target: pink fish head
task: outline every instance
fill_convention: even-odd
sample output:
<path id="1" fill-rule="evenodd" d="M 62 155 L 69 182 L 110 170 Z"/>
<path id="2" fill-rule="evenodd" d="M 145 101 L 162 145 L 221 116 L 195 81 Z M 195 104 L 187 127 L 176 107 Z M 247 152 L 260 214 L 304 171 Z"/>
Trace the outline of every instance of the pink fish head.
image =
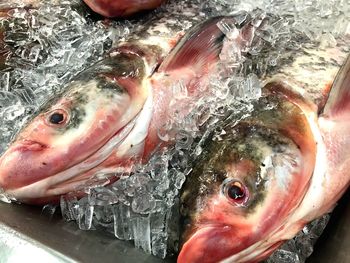
<path id="1" fill-rule="evenodd" d="M 181 196 L 182 206 L 180 211 L 183 217 L 184 226 L 178 262 L 259 262 L 265 259 L 284 241 L 292 238 L 309 222 L 330 211 L 350 184 L 350 140 L 345 136 L 350 130 L 349 122 L 350 58 L 343 57 L 343 66 L 339 72 L 339 66 L 328 65 L 327 74 L 320 84 L 315 84 L 327 97 L 317 105 L 308 97 L 299 93 L 285 82 L 269 82 L 263 89 L 263 95 L 254 105 L 254 110 L 251 115 L 238 123 L 223 125 L 226 134 L 221 136 L 221 140 L 210 140 L 203 154 L 196 163 L 192 173 L 188 177 Z M 331 86 L 328 81 L 335 78 Z"/>
<path id="2" fill-rule="evenodd" d="M 264 96 L 254 105 L 256 110 L 252 115 L 236 125 L 228 123 L 223 127 L 227 134 L 222 136 L 222 140 L 210 140 L 202 157 L 196 162 L 195 169 L 188 177 L 181 197 L 182 205 L 181 211 L 184 223 L 184 231 L 182 237 L 182 248 L 177 262 L 217 262 L 228 260 L 227 262 L 258 262 L 267 256 L 280 245 L 283 239 L 274 235 L 284 227 L 284 221 L 297 207 L 308 188 L 315 162 L 316 150 L 316 145 L 307 119 L 298 106 L 283 96 L 266 87 Z"/>
<path id="3" fill-rule="evenodd" d="M 110 156 L 124 142 L 135 125 L 136 118 L 140 113 L 148 97 L 148 89 L 142 86 L 143 70 L 142 64 L 137 57 L 129 54 L 119 54 L 96 64 L 76 77 L 66 88 L 65 92 L 48 102 L 39 112 L 19 133 L 9 148 L 0 158 L 0 186 L 8 193 L 18 200 L 36 199 L 56 197 L 74 189 L 75 185 L 87 179 L 87 172 L 96 167 Z"/>

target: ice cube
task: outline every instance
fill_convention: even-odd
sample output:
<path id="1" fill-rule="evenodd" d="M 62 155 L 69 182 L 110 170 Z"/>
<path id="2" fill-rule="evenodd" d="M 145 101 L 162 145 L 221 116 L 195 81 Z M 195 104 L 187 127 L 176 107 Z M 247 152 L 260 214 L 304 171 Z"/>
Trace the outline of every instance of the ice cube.
<path id="1" fill-rule="evenodd" d="M 165 258 L 167 254 L 167 242 L 168 236 L 167 238 L 167 233 L 161 232 L 154 235 L 152 235 L 152 254 L 156 256 L 161 258 Z"/>
<path id="2" fill-rule="evenodd" d="M 129 206 L 127 206 L 123 204 L 117 204 L 113 206 L 114 224 L 114 233 L 117 238 L 124 240 L 131 240 L 133 239 L 133 235 L 131 221 L 131 217 L 132 213 Z"/>
<path id="3" fill-rule="evenodd" d="M 217 24 L 218 28 L 223 32 L 228 39 L 233 40 L 238 38 L 240 33 L 235 24 L 235 21 L 232 19 L 221 19 Z"/>
<path id="4" fill-rule="evenodd" d="M 18 117 L 23 115 L 25 111 L 25 107 L 23 105 L 19 104 L 15 104 L 15 105 L 10 106 L 3 110 L 1 115 L 4 116 L 3 118 L 5 122 L 10 122 L 16 120 Z"/>
<path id="5" fill-rule="evenodd" d="M 181 189 L 184 182 L 185 182 L 186 178 L 185 174 L 181 172 L 176 172 L 178 173 L 174 174 L 175 181 L 174 184 L 175 187 L 180 190 Z"/>
<path id="6" fill-rule="evenodd" d="M 1 188 L 0 189 L 0 201 L 7 203 L 11 203 L 12 201 L 16 201 L 15 199 L 8 194 Z"/>
<path id="7" fill-rule="evenodd" d="M 83 230 L 87 230 L 91 229 L 94 210 L 94 206 L 89 203 L 88 197 L 82 197 L 78 202 L 78 215 L 76 220 L 77 220 L 79 228 Z"/>
<path id="8" fill-rule="evenodd" d="M 140 191 L 138 191 L 135 195 L 132 202 L 131 206 L 133 210 L 135 213 L 146 214 L 150 213 L 156 206 L 155 200 L 152 194 L 146 192 Z"/>
<path id="9" fill-rule="evenodd" d="M 14 105 L 18 105 L 20 104 L 20 100 L 18 96 L 17 95 L 7 91 L 1 91 L 0 89 L 0 109 L 2 110 L 6 108 L 10 107 Z M 2 115 L 3 115 L 2 111 L 1 114 Z"/>
<path id="10" fill-rule="evenodd" d="M 88 196 L 89 201 L 88 199 L 90 205 L 97 206 L 106 206 L 120 202 L 119 201 L 119 199 L 117 195 L 111 190 L 105 187 L 92 187 Z"/>
<path id="11" fill-rule="evenodd" d="M 179 150 L 182 149 L 187 149 L 192 145 L 193 141 L 192 135 L 190 133 L 183 130 L 182 130 L 178 132 L 177 131 L 175 138 L 176 144 L 175 148 Z"/>
<path id="12" fill-rule="evenodd" d="M 29 105 L 33 105 L 35 100 L 35 95 L 32 89 L 28 87 L 29 88 L 19 88 L 14 90 L 13 93 L 18 95 L 18 96 L 24 104 Z"/>
<path id="13" fill-rule="evenodd" d="M 77 197 L 73 194 L 74 195 L 67 194 L 69 195 L 61 196 L 60 201 L 60 206 L 63 218 L 67 221 L 77 220 L 79 214 L 78 209 L 79 209 L 79 205 Z"/>
<path id="14" fill-rule="evenodd" d="M 135 217 L 132 221 L 133 228 L 133 232 L 135 247 L 143 249 L 146 253 L 151 253 L 151 242 L 150 221 L 150 215 L 146 215 L 148 216 L 141 216 Z"/>
<path id="15" fill-rule="evenodd" d="M 0 72 L 0 92 L 3 91 L 9 91 L 10 83 L 10 72 Z M 0 97 L 2 97 L 1 94 Z M 0 105 L 1 107 L 1 102 Z"/>
<path id="16" fill-rule="evenodd" d="M 51 220 L 53 216 L 57 210 L 58 206 L 59 205 L 50 204 L 46 204 L 48 205 L 43 206 L 41 214 L 47 216 L 48 216 Z"/>
<path id="17" fill-rule="evenodd" d="M 293 252 L 280 249 L 274 253 L 266 262 L 269 263 L 299 263 L 301 262 L 297 254 Z"/>
<path id="18" fill-rule="evenodd" d="M 109 232 L 114 233 L 114 222 L 113 205 L 107 205 L 103 206 L 95 206 L 94 208 L 93 225 L 97 228 L 101 228 L 101 226 L 109 231 Z"/>
<path id="19" fill-rule="evenodd" d="M 180 150 L 172 152 L 172 155 L 170 161 L 171 166 L 175 168 L 183 169 L 187 167 L 188 161 L 187 157 L 184 152 L 183 150 Z"/>

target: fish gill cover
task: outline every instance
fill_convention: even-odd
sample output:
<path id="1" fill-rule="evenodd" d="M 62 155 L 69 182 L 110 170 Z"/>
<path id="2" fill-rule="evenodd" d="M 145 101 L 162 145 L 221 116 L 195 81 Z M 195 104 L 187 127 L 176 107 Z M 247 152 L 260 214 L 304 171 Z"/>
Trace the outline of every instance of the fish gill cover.
<path id="1" fill-rule="evenodd" d="M 134 240 L 135 246 L 162 258 L 178 250 L 179 192 L 197 157 L 201 155 L 207 137 L 213 136 L 213 140 L 221 140 L 221 136 L 227 132 L 221 128 L 223 119 L 235 122 L 247 117 L 253 109 L 253 101 L 260 97 L 262 85 L 260 80 L 272 72 L 277 72 L 280 65 L 291 60 L 295 52 L 301 52 L 304 45 L 321 42 L 324 46 L 336 46 L 338 39 L 349 33 L 350 3 L 340 0 L 328 1 L 307 0 L 285 1 L 219 0 L 205 1 L 195 0 L 188 1 L 171 1 L 156 13 L 158 17 L 183 11 L 182 5 L 190 1 L 197 9 L 190 10 L 189 16 L 194 13 L 207 17 L 241 13 L 237 18 L 244 20 L 248 15 L 259 26 L 253 42 L 246 46 L 245 50 L 237 50 L 232 43 L 238 29 L 234 24 L 222 22 L 217 25 L 226 35 L 225 45 L 220 62 L 221 71 L 210 77 L 210 95 L 203 98 L 189 98 L 187 89 L 180 81 L 172 86 L 173 97 L 167 123 L 159 128 L 158 135 L 161 140 L 174 143 L 154 154 L 146 165 L 135 165 L 131 174 L 122 175 L 121 179 L 109 185 L 108 175 L 100 174 L 76 191 L 88 194 L 80 200 L 75 192 L 61 198 L 61 210 L 65 220 L 75 220 L 81 229 L 107 229 L 120 239 Z M 10 140 L 28 118 L 47 100 L 54 95 L 75 75 L 94 62 L 99 60 L 111 46 L 112 42 L 127 36 L 137 28 L 142 28 L 144 20 L 123 21 L 113 22 L 108 27 L 101 21 L 94 21 L 84 15 L 77 1 L 47 1 L 37 9 L 20 8 L 11 10 L 8 16 L 0 21 L 0 26 L 5 28 L 5 42 L 11 53 L 6 62 L 6 69 L 0 72 L 0 153 L 5 150 Z M 328 215 L 307 225 L 293 240 L 286 243 L 269 258 L 267 262 L 303 262 L 312 252 L 312 246 L 328 221 Z M 2 200 L 9 201 L 4 193 Z M 262 21 L 268 22 L 260 28 Z M 185 22 L 182 27 L 189 28 Z M 190 112 L 187 106 L 192 104 Z"/>

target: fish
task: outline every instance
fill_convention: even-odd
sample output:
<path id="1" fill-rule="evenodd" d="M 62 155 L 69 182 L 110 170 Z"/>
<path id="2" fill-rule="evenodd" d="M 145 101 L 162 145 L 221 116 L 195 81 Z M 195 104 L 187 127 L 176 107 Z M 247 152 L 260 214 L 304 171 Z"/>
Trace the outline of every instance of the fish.
<path id="1" fill-rule="evenodd" d="M 188 14 L 182 10 L 177 14 L 172 12 L 171 17 L 156 18 L 147 25 L 143 26 L 141 31 L 115 46 L 103 59 L 83 71 L 65 86 L 62 93 L 49 100 L 23 128 L 0 158 L 0 187 L 9 199 L 24 203 L 39 205 L 58 202 L 61 196 L 82 187 L 92 178 L 97 178 L 101 175 L 108 175 L 105 185 L 113 182 L 123 175 L 131 172 L 136 163 L 146 163 L 152 153 L 164 144 L 158 135 L 158 130 L 166 120 L 172 93 L 172 86 L 180 82 L 190 88 L 189 96 L 206 96 L 195 88 L 198 82 L 205 82 L 209 75 L 216 70 L 225 35 L 216 24 L 226 18 L 239 25 L 243 21 L 230 17 L 216 17 L 205 20 L 199 16 L 190 18 L 193 26 L 185 30 L 177 21 L 188 21 Z M 249 31 L 254 30 L 253 26 L 241 27 L 241 34 L 250 36 Z"/>
<path id="2" fill-rule="evenodd" d="M 265 259 L 285 241 L 291 239 L 309 222 L 331 211 L 350 183 L 350 126 L 349 122 L 350 110 L 350 39 L 348 35 L 338 40 L 337 45 L 331 46 L 323 44 L 311 43 L 304 45 L 300 51 L 289 51 L 290 59 L 285 61 L 275 70 L 267 73 L 263 80 L 262 97 L 252 103 L 253 109 L 250 115 L 237 122 L 233 122 L 229 117 L 220 124 L 224 132 L 220 132 L 220 139 L 215 139 L 214 135 L 208 140 L 202 154 L 197 160 L 182 189 L 180 213 L 182 217 L 181 245 L 177 262 L 181 263 L 236 262 L 259 262 Z"/>
<path id="3" fill-rule="evenodd" d="M 127 17 L 139 12 L 142 11 L 155 9 L 165 2 L 164 0 L 119 0 L 84 0 L 85 3 L 95 12 L 105 17 L 111 18 L 120 17 Z"/>

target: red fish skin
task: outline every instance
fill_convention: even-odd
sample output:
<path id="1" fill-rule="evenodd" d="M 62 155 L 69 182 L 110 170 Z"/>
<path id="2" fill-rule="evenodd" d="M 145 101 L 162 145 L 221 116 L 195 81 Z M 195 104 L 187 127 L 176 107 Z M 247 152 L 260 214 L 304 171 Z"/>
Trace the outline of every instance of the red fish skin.
<path id="1" fill-rule="evenodd" d="M 103 16 L 111 18 L 116 17 L 126 17 L 134 14 L 141 11 L 146 10 L 154 9 L 162 4 L 165 0 L 84 0 L 85 3 L 95 12 Z"/>

